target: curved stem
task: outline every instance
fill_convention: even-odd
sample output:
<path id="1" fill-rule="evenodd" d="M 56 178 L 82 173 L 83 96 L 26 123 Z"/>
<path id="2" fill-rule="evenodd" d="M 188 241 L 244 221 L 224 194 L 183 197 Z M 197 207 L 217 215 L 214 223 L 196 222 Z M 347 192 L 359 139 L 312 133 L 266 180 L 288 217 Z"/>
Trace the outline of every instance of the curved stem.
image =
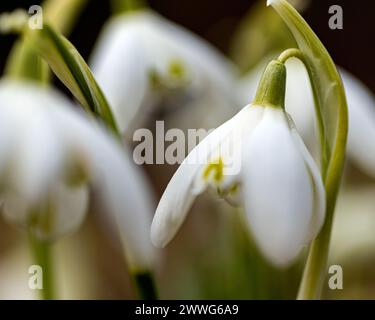
<path id="1" fill-rule="evenodd" d="M 323 118 L 321 110 L 319 106 L 319 101 L 318 94 L 315 87 L 313 85 L 313 75 L 311 69 L 310 69 L 305 56 L 303 52 L 296 48 L 291 48 L 282 52 L 279 56 L 277 60 L 285 64 L 286 61 L 291 58 L 297 58 L 303 63 L 308 74 L 311 87 L 313 94 L 314 103 L 315 107 L 315 112 L 317 120 L 318 131 L 319 135 L 319 140 L 321 148 L 321 166 L 323 182 L 325 179 L 327 174 L 329 154 L 328 149 L 327 140 L 325 136 L 325 131 Z"/>
<path id="2" fill-rule="evenodd" d="M 302 51 L 296 48 L 289 48 L 281 53 L 279 56 L 277 60 L 281 62 L 281 63 L 285 63 L 289 58 L 297 58 L 303 62 L 305 65 L 305 59 L 303 54 Z"/>
<path id="3" fill-rule="evenodd" d="M 42 299 L 46 300 L 50 300 L 54 299 L 55 294 L 54 293 L 53 268 L 52 261 L 51 248 L 51 244 L 45 241 L 41 241 L 34 236 L 32 232 L 29 232 L 29 239 L 33 256 L 34 262 L 42 268 L 43 289 L 40 291 Z"/>

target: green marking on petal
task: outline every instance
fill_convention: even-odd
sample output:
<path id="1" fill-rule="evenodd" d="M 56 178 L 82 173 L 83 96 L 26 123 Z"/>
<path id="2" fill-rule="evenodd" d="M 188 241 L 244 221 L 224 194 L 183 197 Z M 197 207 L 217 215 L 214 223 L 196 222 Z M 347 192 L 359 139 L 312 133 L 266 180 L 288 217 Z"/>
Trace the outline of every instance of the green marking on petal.
<path id="1" fill-rule="evenodd" d="M 207 181 L 211 176 L 213 180 L 218 183 L 222 181 L 224 175 L 223 174 L 224 162 L 223 164 L 222 158 L 219 158 L 218 161 L 215 161 L 208 164 L 205 169 L 203 173 L 203 179 Z"/>
<path id="2" fill-rule="evenodd" d="M 152 88 L 157 88 L 161 86 L 162 82 L 162 78 L 161 76 L 156 69 L 153 68 L 149 70 L 148 73 L 149 82 Z"/>
<path id="3" fill-rule="evenodd" d="M 35 207 L 31 209 L 31 212 L 29 218 L 28 224 L 33 231 L 37 229 L 41 230 L 43 234 L 49 236 L 53 230 L 55 217 L 55 209 L 53 205 L 51 197 L 47 197 L 47 198 Z"/>
<path id="4" fill-rule="evenodd" d="M 168 66 L 168 72 L 173 78 L 182 79 L 185 77 L 186 73 L 186 71 L 183 63 L 179 60 L 171 60 Z"/>
<path id="5" fill-rule="evenodd" d="M 238 182 L 234 182 L 229 188 L 223 189 L 219 187 L 217 188 L 217 192 L 220 197 L 225 198 L 229 196 L 232 196 L 236 194 L 239 190 L 240 185 Z"/>
<path id="6" fill-rule="evenodd" d="M 235 183 L 228 189 L 227 194 L 232 195 L 236 194 L 238 192 L 239 188 L 239 183 Z"/>
<path id="7" fill-rule="evenodd" d="M 148 72 L 149 83 L 153 89 L 173 89 L 183 87 L 186 83 L 186 70 L 182 61 L 176 59 L 170 60 L 166 68 L 168 69 L 161 71 L 154 67 L 150 68 Z"/>

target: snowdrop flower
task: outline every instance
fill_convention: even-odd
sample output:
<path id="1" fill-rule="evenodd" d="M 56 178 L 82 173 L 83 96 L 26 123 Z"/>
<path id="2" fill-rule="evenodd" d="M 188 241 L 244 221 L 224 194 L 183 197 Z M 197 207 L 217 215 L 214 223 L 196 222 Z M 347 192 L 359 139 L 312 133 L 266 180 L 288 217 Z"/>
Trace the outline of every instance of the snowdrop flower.
<path id="1" fill-rule="evenodd" d="M 244 206 L 250 228 L 261 250 L 270 261 L 277 265 L 284 266 L 291 262 L 299 253 L 302 247 L 315 237 L 323 224 L 325 208 L 325 193 L 319 171 L 298 134 L 290 117 L 284 110 L 285 78 L 285 66 L 279 62 L 274 61 L 269 64 L 260 83 L 255 100 L 236 115 L 211 133 L 190 153 L 178 169 L 166 189 L 157 208 L 151 229 L 151 237 L 154 244 L 163 247 L 173 238 L 182 224 L 196 196 L 208 186 L 212 186 L 219 194 L 231 203 L 238 203 Z M 202 156 L 207 160 L 203 162 L 194 161 Z"/>
<path id="2" fill-rule="evenodd" d="M 348 72 L 341 68 L 338 68 L 343 81 L 347 97 L 349 117 L 349 126 L 347 148 L 348 158 L 371 177 L 375 178 L 375 96 L 363 83 Z M 291 59 L 286 62 L 288 70 L 286 97 L 285 101 L 289 112 L 295 122 L 297 129 L 312 152 L 316 151 L 316 141 L 317 131 L 312 120 L 315 116 L 313 96 L 307 73 L 302 63 L 296 59 Z M 260 68 L 256 68 L 243 79 L 240 81 L 239 90 L 240 101 L 247 101 L 254 96 L 256 88 L 256 82 L 259 78 L 261 74 Z"/>
<path id="3" fill-rule="evenodd" d="M 234 66 L 216 50 L 188 31 L 166 20 L 157 14 L 148 10 L 141 10 L 114 17 L 110 20 L 102 33 L 94 50 L 90 65 L 96 78 L 106 95 L 113 110 L 114 115 L 122 132 L 136 128 L 147 119 L 150 113 L 155 111 L 155 107 L 160 105 L 163 98 L 163 106 L 168 105 L 173 107 L 182 105 L 187 108 L 198 100 L 204 101 L 207 106 L 215 105 L 216 110 L 220 110 L 227 118 L 235 112 L 233 106 L 236 100 L 234 80 L 237 74 Z M 213 118 L 206 112 L 202 117 L 200 112 L 199 121 Z M 197 123 L 202 127 L 208 127 L 203 123 Z M 179 102 L 165 101 L 166 96 L 170 100 Z M 207 104 L 207 96 L 212 100 Z"/>
<path id="4" fill-rule="evenodd" d="M 0 197 L 3 202 L 3 211 L 7 220 L 30 229 L 41 240 L 53 240 L 77 228 L 83 220 L 87 207 L 89 186 L 99 190 L 108 210 L 108 214 L 117 221 L 126 246 L 130 267 L 138 270 L 150 267 L 153 251 L 151 244 L 148 240 L 148 232 L 151 222 L 152 202 L 148 187 L 140 171 L 132 164 L 129 156 L 125 154 L 112 136 L 103 129 L 94 124 L 73 108 L 72 104 L 55 91 L 28 83 L 0 80 Z"/>

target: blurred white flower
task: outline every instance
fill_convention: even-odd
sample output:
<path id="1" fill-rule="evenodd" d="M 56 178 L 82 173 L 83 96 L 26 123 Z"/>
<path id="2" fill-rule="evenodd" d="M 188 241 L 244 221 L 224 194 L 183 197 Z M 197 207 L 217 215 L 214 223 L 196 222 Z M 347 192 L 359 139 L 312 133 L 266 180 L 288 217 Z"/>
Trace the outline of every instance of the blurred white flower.
<path id="1" fill-rule="evenodd" d="M 344 85 L 348 104 L 349 120 L 349 127 L 347 147 L 348 158 L 371 177 L 375 178 L 375 97 L 365 85 L 348 72 L 339 67 L 339 69 Z M 293 58 L 287 61 L 287 81 L 286 98 L 285 98 L 287 109 L 295 122 L 297 129 L 311 152 L 315 153 L 317 148 L 316 140 L 317 134 L 317 130 L 314 125 L 315 121 L 314 102 L 311 88 L 306 70 L 302 63 L 298 60 Z M 259 67 L 253 70 L 240 81 L 239 90 L 240 100 L 245 103 L 251 100 L 255 94 L 257 82 L 261 76 L 262 69 L 265 63 L 261 63 Z"/>
<path id="2" fill-rule="evenodd" d="M 331 263 L 335 264 L 343 262 L 354 264 L 363 265 L 362 262 L 368 260 L 375 255 L 374 249 L 375 245 L 375 234 L 374 230 L 375 226 L 375 188 L 371 185 L 351 186 L 349 187 L 344 185 L 344 187 L 338 198 L 337 207 L 337 212 L 332 233 Z"/>
<path id="3" fill-rule="evenodd" d="M 324 220 L 325 204 L 325 193 L 318 169 L 295 129 L 292 121 L 282 108 L 252 104 L 245 107 L 235 116 L 208 135 L 187 157 L 178 169 L 167 187 L 159 203 L 151 228 L 151 239 L 156 246 L 165 246 L 175 235 L 182 224 L 196 196 L 210 184 L 223 197 L 232 202 L 243 203 L 251 230 L 260 248 L 268 259 L 276 265 L 284 266 L 291 262 L 299 253 L 303 246 L 316 236 L 320 229 Z M 205 161 L 196 161 L 203 157 Z"/>
<path id="4" fill-rule="evenodd" d="M 149 230 L 153 208 L 150 192 L 142 174 L 132 163 L 130 156 L 122 151 L 121 147 L 111 135 L 76 111 L 71 103 L 55 91 L 28 83 L 12 82 L 1 80 L 0 86 L 0 196 L 3 201 L 3 211 L 8 220 L 28 228 L 38 237 L 43 240 L 52 240 L 78 227 L 84 218 L 87 207 L 89 185 L 97 189 L 102 197 L 110 216 L 117 221 L 126 246 L 130 266 L 136 268 L 148 268 L 154 251 L 149 240 Z"/>
<path id="5" fill-rule="evenodd" d="M 170 22 L 151 11 L 144 10 L 129 13 L 112 18 L 104 29 L 94 50 L 90 65 L 96 78 L 106 94 L 112 108 L 118 124 L 122 132 L 136 128 L 158 107 L 184 109 L 188 110 L 183 116 L 185 122 L 196 121 L 193 126 L 208 127 L 215 123 L 211 120 L 221 113 L 227 119 L 234 114 L 237 96 L 234 79 L 237 75 L 237 70 L 227 59 L 211 46 L 187 30 Z M 192 109 L 199 114 L 195 118 Z M 215 112 L 210 112 L 211 108 L 215 107 Z"/>

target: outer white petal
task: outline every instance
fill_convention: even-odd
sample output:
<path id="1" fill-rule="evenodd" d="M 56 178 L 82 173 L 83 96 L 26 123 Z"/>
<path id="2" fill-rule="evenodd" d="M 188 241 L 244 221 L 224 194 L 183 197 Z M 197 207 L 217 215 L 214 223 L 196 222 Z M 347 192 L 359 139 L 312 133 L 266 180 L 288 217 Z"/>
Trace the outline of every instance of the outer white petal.
<path id="1" fill-rule="evenodd" d="M 154 250 L 149 239 L 149 232 L 154 204 L 152 193 L 141 171 L 133 163 L 129 153 L 125 153 L 120 146 L 109 133 L 106 133 L 94 124 L 90 124 L 85 118 L 62 110 L 56 110 L 61 123 L 61 127 L 65 128 L 64 137 L 69 142 L 73 154 L 78 155 L 88 171 L 92 182 L 102 196 L 110 215 L 114 218 L 118 225 L 127 250 L 128 262 L 132 269 L 149 269 L 154 257 Z"/>
<path id="2" fill-rule="evenodd" d="M 121 131 L 125 131 L 140 111 L 145 101 L 149 87 L 149 80 L 150 62 L 148 58 L 150 48 L 145 45 L 145 29 L 130 16 L 126 18 L 118 17 L 110 21 L 105 28 L 99 39 L 93 52 L 90 65 L 97 80 L 107 97 Z"/>
<path id="3" fill-rule="evenodd" d="M 38 201 L 47 192 L 52 182 L 60 178 L 60 173 L 63 162 L 63 157 L 64 149 L 59 140 L 53 127 L 53 123 L 49 122 L 48 115 L 37 109 L 33 112 L 32 100 L 29 105 L 22 108 L 30 108 L 25 114 L 19 115 L 28 117 L 28 122 L 24 128 L 20 128 L 18 133 L 17 150 L 14 155 L 13 164 L 13 173 L 12 177 L 14 189 L 23 196 L 31 201 Z M 29 95 L 30 100 L 35 97 L 34 103 L 44 103 L 44 101 L 33 95 Z M 54 103 L 53 99 L 49 99 L 49 103 Z"/>
<path id="4" fill-rule="evenodd" d="M 55 105 L 63 108 L 71 106 L 70 102 L 64 99 L 52 90 L 47 90 L 36 86 L 8 81 L 2 81 L 0 85 L 1 123 L 0 127 L 7 128 L 6 135 L 6 141 L 1 141 L 0 145 L 3 153 L 7 154 L 6 148 L 9 148 L 7 157 L 6 172 L 2 176 L 5 193 L 4 198 L 4 213 L 7 219 L 25 227 L 30 218 L 31 211 L 48 202 L 53 211 L 48 230 L 43 230 L 42 226 L 36 226 L 36 232 L 40 237 L 50 239 L 69 231 L 70 227 L 77 227 L 77 222 L 84 212 L 78 210 L 84 206 L 77 207 L 71 202 L 63 205 L 70 206 L 69 213 L 62 212 L 61 207 L 67 198 L 60 199 L 62 187 L 56 187 L 56 183 L 62 178 L 65 147 L 61 142 L 52 116 Z M 66 219 L 72 213 L 75 218 Z M 68 197 L 73 201 L 78 197 Z"/>
<path id="5" fill-rule="evenodd" d="M 39 239 L 46 240 L 54 240 L 68 233 L 75 231 L 81 224 L 86 214 L 88 199 L 88 191 L 86 186 L 78 186 L 68 187 L 62 183 L 56 183 L 43 198 L 39 201 L 38 206 L 50 207 L 49 217 L 38 216 L 41 222 L 44 219 L 48 219 L 48 223 L 39 223 L 33 226 L 33 232 Z M 19 196 L 14 191 L 5 196 L 4 209 L 4 217 L 9 221 L 20 226 L 27 227 L 27 222 L 29 219 L 31 208 L 37 208 L 34 203 L 29 202 L 24 196 Z M 37 212 L 40 214 L 45 214 L 45 212 Z"/>
<path id="6" fill-rule="evenodd" d="M 305 161 L 305 163 L 310 175 L 312 187 L 314 201 L 313 206 L 313 213 L 311 219 L 310 226 L 310 230 L 306 238 L 306 243 L 308 243 L 314 239 L 318 234 L 322 227 L 325 219 L 326 201 L 325 191 L 321 175 L 317 166 L 314 160 L 296 130 L 292 128 L 292 135 L 295 140 L 298 147 Z"/>
<path id="7" fill-rule="evenodd" d="M 286 109 L 293 119 L 298 132 L 311 149 L 311 146 L 316 143 L 315 136 L 315 110 L 312 90 L 307 72 L 302 62 L 295 58 L 293 58 L 288 60 L 286 64 L 287 70 L 287 80 L 285 102 Z"/>
<path id="8" fill-rule="evenodd" d="M 42 112 L 45 117 L 44 121 L 51 125 L 57 137 L 58 147 L 64 152 L 63 159 L 65 166 L 61 166 L 58 177 L 64 181 L 67 177 L 69 168 L 73 164 L 84 170 L 93 184 L 99 189 L 109 209 L 109 213 L 117 221 L 126 246 L 131 267 L 140 269 L 149 268 L 154 251 L 149 238 L 149 230 L 151 223 L 151 216 L 154 209 L 151 193 L 140 170 L 133 164 L 129 154 L 125 154 L 115 138 L 74 109 L 73 105 L 51 89 L 47 90 L 37 86 L 29 84 L 12 83 L 4 85 L 4 91 L 13 93 L 7 101 L 11 102 L 15 93 L 24 97 L 24 104 L 13 104 L 8 108 L 14 108 L 20 114 L 13 119 L 20 119 L 21 126 L 27 126 L 27 121 L 22 121 L 25 109 L 35 107 L 27 103 L 34 100 L 36 95 L 39 95 L 37 112 Z M 68 190 L 58 185 L 52 185 L 44 195 L 43 200 L 48 200 L 58 209 L 55 222 L 61 224 L 53 230 L 64 232 L 71 227 L 75 227 L 82 219 L 86 204 L 87 190 L 76 189 Z M 12 218 L 25 221 L 31 205 L 23 195 L 9 190 L 11 194 L 5 197 L 5 206 L 15 205 Z M 29 180 L 38 185 L 33 179 L 44 178 L 39 165 L 40 158 L 32 153 L 32 144 L 39 151 L 38 146 L 39 142 L 35 138 L 46 132 L 43 125 L 40 132 L 34 127 L 32 138 L 28 140 L 30 144 L 30 152 L 25 160 L 33 165 L 28 164 L 24 167 L 37 168 L 38 175 L 31 175 Z M 75 213 L 74 218 L 60 215 L 63 203 L 69 200 L 70 204 L 63 207 L 71 210 L 71 214 Z M 56 156 L 48 152 L 44 152 L 47 165 Z M 19 127 L 13 134 L 17 136 Z M 20 197 L 20 201 L 11 201 Z M 50 145 L 46 151 L 52 150 Z"/>
<path id="9" fill-rule="evenodd" d="M 194 180 L 201 167 L 199 164 L 187 164 L 183 162 L 174 174 L 162 196 L 158 205 L 151 227 L 151 242 L 157 247 L 164 247 L 175 235 L 184 221 L 189 210 L 197 194 L 194 190 Z M 195 153 L 195 148 L 190 154 Z"/>
<path id="10" fill-rule="evenodd" d="M 204 191 L 208 184 L 211 184 L 210 178 L 206 179 L 203 176 L 206 166 L 220 158 L 224 162 L 223 178 L 215 188 L 220 187 L 224 189 L 230 187 L 237 181 L 241 168 L 241 163 L 240 159 L 242 142 L 242 137 L 252 130 L 258 122 L 263 112 L 263 108 L 251 106 L 246 106 L 236 115 L 211 133 L 196 147 L 192 150 L 173 176 L 166 189 L 159 203 L 151 228 L 151 239 L 155 246 L 164 247 L 175 235 L 184 221 L 189 210 L 196 196 L 200 193 Z M 228 197 L 232 198 L 228 193 Z"/>
<path id="11" fill-rule="evenodd" d="M 54 206 L 55 214 L 54 226 L 55 229 L 53 233 L 54 237 L 57 238 L 67 233 L 75 231 L 82 223 L 87 213 L 89 196 L 87 185 L 69 186 L 62 183 L 57 183 L 51 190 L 51 200 Z"/>
<path id="12" fill-rule="evenodd" d="M 234 77 L 236 73 L 235 67 L 215 49 L 188 31 L 164 19 L 150 10 L 117 17 L 110 21 L 99 40 L 97 47 L 94 53 L 91 65 L 98 81 L 105 91 L 120 126 L 122 130 L 129 129 L 129 124 L 135 120 L 138 122 L 150 112 L 150 108 L 158 103 L 157 95 L 149 95 L 154 92 L 149 84 L 149 75 L 151 71 L 156 71 L 162 75 L 167 74 L 171 62 L 180 62 L 187 75 L 188 81 L 184 92 L 196 99 L 205 99 L 205 93 L 214 90 L 226 100 L 233 102 L 237 99 L 234 94 Z M 182 101 L 177 101 L 178 106 Z"/>
<path id="13" fill-rule="evenodd" d="M 265 108 L 257 105 L 248 105 L 241 110 L 233 119 L 233 124 L 230 133 L 226 133 L 220 138 L 221 142 L 217 148 L 213 149 L 209 157 L 209 163 L 221 160 L 223 165 L 223 176 L 221 180 L 217 181 L 211 176 L 208 182 L 217 190 L 217 188 L 229 202 L 236 204 L 240 198 L 237 193 L 228 192 L 231 188 L 236 187 L 236 191 L 240 189 L 240 176 L 242 168 L 242 164 L 243 144 L 249 137 L 262 118 Z M 207 168 L 203 168 L 204 171 Z"/>
<path id="14" fill-rule="evenodd" d="M 206 188 L 207 184 L 199 176 L 202 172 L 202 168 L 206 165 L 217 148 L 232 131 L 239 122 L 241 116 L 240 113 L 209 134 L 205 139 L 193 149 L 179 167 L 170 181 L 159 203 L 152 223 L 151 232 L 151 239 L 155 246 L 160 247 L 164 247 L 175 235 L 183 223 L 190 208 L 196 196 Z"/>
<path id="15" fill-rule="evenodd" d="M 266 108 L 262 121 L 253 132 L 249 141 L 245 146 L 245 156 L 243 162 L 243 194 L 246 212 L 249 220 L 249 225 L 260 248 L 266 257 L 276 265 L 284 266 L 291 262 L 298 255 L 310 229 L 313 204 L 313 193 L 310 176 L 303 157 L 299 151 L 288 125 L 285 114 L 279 109 Z"/>
<path id="16" fill-rule="evenodd" d="M 375 179 L 375 96 L 368 88 L 353 76 L 340 68 L 340 73 L 342 77 L 346 92 L 348 102 L 349 122 L 348 143 L 347 148 L 349 157 L 354 160 L 356 164 L 368 174 Z"/>
<path id="17" fill-rule="evenodd" d="M 149 13 L 147 18 L 152 22 L 152 26 L 156 29 L 157 27 L 160 33 L 171 48 L 173 48 L 174 54 L 181 56 L 186 63 L 194 70 L 198 77 L 204 77 L 216 85 L 219 91 L 221 90 L 231 96 L 233 93 L 233 89 L 234 78 L 237 74 L 237 69 L 216 49 L 205 41 L 184 28 L 167 20 L 156 14 Z"/>

